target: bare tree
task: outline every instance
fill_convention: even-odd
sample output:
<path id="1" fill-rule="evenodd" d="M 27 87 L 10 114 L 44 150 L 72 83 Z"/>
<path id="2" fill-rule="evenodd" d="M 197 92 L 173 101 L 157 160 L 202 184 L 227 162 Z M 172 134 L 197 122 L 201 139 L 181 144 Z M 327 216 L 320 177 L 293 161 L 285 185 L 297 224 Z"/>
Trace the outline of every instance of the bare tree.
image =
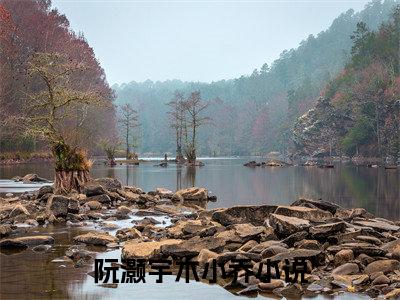
<path id="1" fill-rule="evenodd" d="M 126 149 L 126 156 L 127 160 L 132 158 L 131 147 L 133 148 L 135 146 L 134 139 L 134 129 L 136 128 L 140 125 L 138 121 L 138 114 L 136 110 L 134 110 L 131 104 L 127 103 L 122 106 L 121 105 L 119 122 L 122 128 L 122 132 L 124 137 Z"/>
<path id="2" fill-rule="evenodd" d="M 210 102 L 202 100 L 201 96 L 200 91 L 196 91 L 191 93 L 189 97 L 185 100 L 183 105 L 187 114 L 187 127 L 191 129 L 190 135 L 187 134 L 186 144 L 186 148 L 185 150 L 188 161 L 190 164 L 196 162 L 196 143 L 197 131 L 199 127 L 209 122 L 210 118 L 204 115 L 204 110 L 208 107 Z"/>
<path id="3" fill-rule="evenodd" d="M 115 158 L 115 154 L 117 150 L 121 143 L 118 137 L 114 137 L 110 138 L 107 138 L 100 140 L 99 145 L 103 150 L 106 154 L 109 166 L 114 166 L 116 165 Z"/>
<path id="4" fill-rule="evenodd" d="M 29 62 L 28 72 L 32 82 L 40 81 L 42 85 L 34 85 L 34 93 L 27 94 L 24 116 L 24 123 L 27 134 L 43 138 L 48 142 L 55 160 L 55 167 L 56 173 L 54 186 L 56 193 L 66 193 L 72 190 L 80 191 L 83 184 L 89 180 L 89 171 L 92 163 L 87 158 L 86 151 L 75 146 L 69 138 L 71 134 L 65 126 L 68 122 L 76 122 L 76 129 L 81 126 L 86 116 L 85 112 L 77 115 L 76 111 L 85 111 L 88 106 L 108 105 L 107 101 L 96 91 L 89 88 L 81 89 L 76 79 L 86 68 L 85 64 L 71 60 L 63 55 L 56 53 L 36 53 Z"/>
<path id="5" fill-rule="evenodd" d="M 182 143 L 183 136 L 187 136 L 186 123 L 186 119 L 184 103 L 184 97 L 182 93 L 178 91 L 175 91 L 174 98 L 166 105 L 170 106 L 170 111 L 168 112 L 170 120 L 170 126 L 175 130 L 176 136 L 176 160 L 178 163 L 183 161 Z"/>

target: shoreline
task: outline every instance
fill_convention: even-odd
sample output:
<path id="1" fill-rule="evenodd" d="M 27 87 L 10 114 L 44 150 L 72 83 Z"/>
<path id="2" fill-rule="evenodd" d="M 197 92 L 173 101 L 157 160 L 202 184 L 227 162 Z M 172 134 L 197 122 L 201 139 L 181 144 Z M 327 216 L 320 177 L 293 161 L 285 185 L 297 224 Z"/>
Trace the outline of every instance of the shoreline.
<path id="1" fill-rule="evenodd" d="M 67 254 L 73 263 L 93 264 L 93 259 L 86 247 L 95 245 L 110 249 L 121 249 L 121 259 L 140 258 L 146 259 L 168 257 L 179 260 L 185 257 L 198 261 L 200 270 L 204 270 L 204 264 L 214 259 L 226 266 L 232 259 L 240 257 L 250 259 L 253 264 L 253 272 L 247 283 L 244 276 L 238 276 L 238 283 L 217 282 L 226 289 L 239 295 L 251 295 L 268 292 L 276 296 L 292 295 L 297 296 L 319 294 L 334 295 L 345 291 L 360 294 L 389 296 L 394 293 L 400 293 L 400 275 L 394 271 L 400 269 L 400 220 L 391 221 L 376 217 L 361 208 L 346 209 L 334 204 L 318 200 L 300 199 L 289 205 L 244 205 L 206 210 L 208 201 L 215 201 L 204 188 L 190 188 L 173 192 L 162 187 L 146 193 L 138 187 L 124 186 L 117 180 L 112 178 L 94 179 L 81 193 L 65 196 L 53 195 L 51 186 L 42 187 L 38 191 L 24 194 L 15 198 L 1 199 L 0 219 L 1 251 L 18 248 L 27 249 L 38 247 L 51 248 L 55 241 L 51 234 L 37 237 L 21 237 L 18 229 L 22 226 L 43 227 L 54 224 L 68 228 L 84 227 L 85 223 L 95 224 L 95 230 L 84 230 L 75 236 Z M 304 257 L 307 263 L 306 279 L 310 282 L 304 285 L 285 282 L 283 272 L 280 279 L 272 279 L 270 283 L 263 282 L 265 278 L 254 276 L 257 267 L 268 260 L 277 261 L 291 260 Z M 87 260 L 79 261 L 81 250 L 72 250 L 78 246 L 86 250 Z M 154 217 L 163 216 L 165 224 Z M 122 224 L 127 228 L 118 228 Z M 228 275 L 228 282 L 233 278 Z"/>

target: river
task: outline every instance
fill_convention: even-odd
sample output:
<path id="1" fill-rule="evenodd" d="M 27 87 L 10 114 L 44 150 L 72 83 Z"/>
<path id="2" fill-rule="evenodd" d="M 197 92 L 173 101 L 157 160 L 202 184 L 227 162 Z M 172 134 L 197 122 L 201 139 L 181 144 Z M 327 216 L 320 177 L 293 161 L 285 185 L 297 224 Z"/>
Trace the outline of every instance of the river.
<path id="1" fill-rule="evenodd" d="M 154 162 L 146 162 L 136 166 L 118 165 L 112 168 L 102 165 L 93 165 L 92 177 L 117 177 L 126 185 L 136 185 L 148 191 L 158 187 L 164 187 L 174 190 L 190 186 L 205 186 L 218 197 L 217 202 L 209 204 L 209 208 L 216 207 L 224 207 L 242 204 L 289 204 L 301 196 L 321 199 L 339 204 L 345 207 L 363 207 L 378 216 L 398 220 L 400 216 L 400 170 L 391 170 L 357 167 L 350 164 L 338 164 L 332 169 L 321 169 L 316 167 L 256 168 L 243 167 L 243 163 L 255 158 L 221 158 L 217 159 L 203 159 L 205 166 L 194 170 L 183 167 L 179 168 L 172 164 L 165 168 L 154 166 Z M 43 253 L 36 253 L 30 249 L 20 252 L 0 252 L 1 275 L 0 280 L 0 299 L 125 299 L 129 298 L 154 299 L 204 299 L 204 295 L 214 299 L 229 299 L 234 296 L 218 285 L 210 285 L 192 281 L 188 284 L 183 282 L 175 283 L 175 276 L 167 277 L 165 284 L 157 284 L 150 276 L 146 284 L 121 284 L 116 288 L 105 288 L 94 284 L 94 279 L 86 273 L 93 270 L 93 264 L 77 268 L 68 262 L 52 260 L 62 257 L 75 235 L 88 229 L 93 228 L 94 224 L 88 224 L 88 228 L 64 227 L 51 226 L 28 229 L 28 234 L 51 234 L 55 239 L 55 244 L 50 251 Z M 9 179 L 14 176 L 35 173 L 46 178 L 53 178 L 52 165 L 40 163 L 8 166 L 0 166 L 0 179 Z M 120 250 L 105 251 L 105 248 L 91 248 L 97 252 L 96 258 L 120 258 Z M 365 299 L 361 296 L 346 294 L 334 298 L 343 299 Z M 12 190 L 0 186 L 0 193 L 22 191 L 19 187 Z M 127 227 L 119 221 L 114 221 L 121 227 Z M 258 298 L 265 299 L 266 295 L 259 295 Z"/>

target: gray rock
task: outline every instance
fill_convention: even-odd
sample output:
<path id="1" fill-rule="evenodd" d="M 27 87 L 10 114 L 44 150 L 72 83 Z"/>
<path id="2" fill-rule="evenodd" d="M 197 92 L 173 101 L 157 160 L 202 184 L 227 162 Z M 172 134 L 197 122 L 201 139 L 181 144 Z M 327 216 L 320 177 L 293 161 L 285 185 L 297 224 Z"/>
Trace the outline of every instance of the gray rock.
<path id="1" fill-rule="evenodd" d="M 64 196 L 58 195 L 53 195 L 48 199 L 46 208 L 47 212 L 52 214 L 56 217 L 66 217 L 68 213 L 68 209 L 69 201 L 70 199 Z"/>
<path id="2" fill-rule="evenodd" d="M 359 268 L 357 264 L 355 263 L 346 263 L 344 264 L 339 266 L 332 271 L 332 274 L 337 275 L 353 275 L 359 273 Z"/>

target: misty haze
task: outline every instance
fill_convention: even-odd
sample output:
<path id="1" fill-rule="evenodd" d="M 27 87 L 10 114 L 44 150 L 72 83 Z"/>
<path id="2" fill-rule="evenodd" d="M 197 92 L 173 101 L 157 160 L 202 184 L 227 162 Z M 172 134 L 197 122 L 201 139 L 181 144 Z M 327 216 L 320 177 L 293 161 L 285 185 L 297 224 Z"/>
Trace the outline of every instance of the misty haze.
<path id="1" fill-rule="evenodd" d="M 0 0 L 0 299 L 195 299 L 213 298 L 308 299 L 400 299 L 400 0 L 346 1 L 293 1 L 107 0 Z"/>

